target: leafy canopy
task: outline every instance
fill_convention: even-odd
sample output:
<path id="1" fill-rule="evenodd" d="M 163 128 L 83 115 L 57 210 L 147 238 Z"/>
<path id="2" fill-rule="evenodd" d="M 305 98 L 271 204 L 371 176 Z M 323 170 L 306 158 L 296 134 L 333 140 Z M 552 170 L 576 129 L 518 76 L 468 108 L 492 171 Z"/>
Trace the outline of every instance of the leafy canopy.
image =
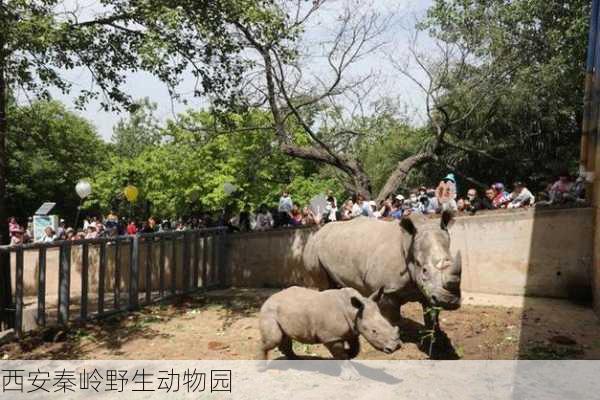
<path id="1" fill-rule="evenodd" d="M 274 133 L 269 129 L 255 128 L 270 125 L 270 114 L 257 110 L 251 110 L 243 114 L 226 114 L 226 125 L 212 113 L 189 111 L 179 116 L 177 123 L 170 121 L 161 131 L 161 140 L 159 144 L 147 147 L 135 158 L 113 157 L 109 168 L 96 174 L 93 181 L 95 193 L 86 206 L 104 209 L 113 208 L 126 215 L 133 211 L 139 215 L 148 213 L 161 217 L 185 216 L 195 212 L 218 210 L 226 206 L 242 207 L 247 204 L 255 207 L 262 203 L 273 205 L 284 188 L 289 188 L 295 201 L 306 205 L 313 196 L 337 188 L 334 181 L 320 175 L 314 164 L 289 158 L 282 154 L 275 143 Z M 122 194 L 123 187 L 130 183 L 139 188 L 140 195 L 135 208 L 131 211 Z M 239 188 L 231 197 L 224 192 L 224 184 L 228 182 Z"/>
<path id="2" fill-rule="evenodd" d="M 472 54 L 469 73 L 471 80 L 455 82 L 448 88 L 445 101 L 459 112 L 465 113 L 475 104 L 480 103 L 473 114 L 450 131 L 450 143 L 457 146 L 447 146 L 442 157 L 444 161 L 467 174 L 489 183 L 493 180 L 524 180 L 534 184 L 543 184 L 543 176 L 550 176 L 567 167 L 574 167 L 578 158 L 580 129 L 582 119 L 585 58 L 591 1 L 524 0 L 436 0 L 422 26 L 436 38 L 460 45 Z M 473 82 L 488 79 L 478 90 L 470 90 Z"/>
<path id="3" fill-rule="evenodd" d="M 57 0 L 7 0 L 0 3 L 0 67 L 14 89 L 18 88 L 48 98 L 50 88 L 55 87 L 66 92 L 74 88 L 72 83 L 63 76 L 63 71 L 75 69 L 89 73 L 94 83 L 91 87 L 78 90 L 78 102 L 80 106 L 92 98 L 99 98 L 105 108 L 118 108 L 122 105 L 133 106 L 132 101 L 123 88 L 128 73 L 138 71 L 149 72 L 166 83 L 172 95 L 177 96 L 176 88 L 185 70 L 198 79 L 193 91 L 198 95 L 219 93 L 214 99 L 215 104 L 227 104 L 235 92 L 235 85 L 240 79 L 243 68 L 236 56 L 240 49 L 239 42 L 229 34 L 222 18 L 224 11 L 248 12 L 252 16 L 258 6 L 246 8 L 246 0 L 212 1 L 99 0 L 94 15 L 86 15 L 72 4 Z"/>
<path id="4" fill-rule="evenodd" d="M 69 111 L 61 103 L 40 101 L 27 106 L 18 106 L 13 103 L 9 109 L 9 117 L 13 122 L 10 127 L 7 143 L 10 164 L 7 196 L 10 214 L 23 218 L 29 216 L 45 201 L 57 202 L 56 213 L 69 218 L 73 218 L 80 201 L 74 189 L 78 179 L 89 177 L 106 167 L 108 146 L 100 139 L 93 125 L 84 119 Z"/>

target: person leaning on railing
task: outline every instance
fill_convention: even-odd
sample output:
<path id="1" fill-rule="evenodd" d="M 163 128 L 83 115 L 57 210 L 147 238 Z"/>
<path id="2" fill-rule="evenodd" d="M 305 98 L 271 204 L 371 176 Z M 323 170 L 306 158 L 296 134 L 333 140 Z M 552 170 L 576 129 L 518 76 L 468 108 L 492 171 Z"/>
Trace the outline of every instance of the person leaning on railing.
<path id="1" fill-rule="evenodd" d="M 273 228 L 274 224 L 274 220 L 272 215 L 269 211 L 266 204 L 261 204 L 256 215 L 256 221 L 255 230 L 260 231 L 267 230 Z"/>
<path id="2" fill-rule="evenodd" d="M 21 244 L 25 242 L 25 232 L 21 226 L 17 222 L 16 218 L 12 217 L 9 220 L 9 226 L 10 244 L 12 245 Z"/>
<path id="3" fill-rule="evenodd" d="M 514 190 L 510 196 L 511 201 L 508 204 L 508 208 L 520 208 L 529 206 L 533 206 L 535 202 L 535 198 L 532 193 L 528 190 L 522 182 L 515 182 L 513 186 L 514 186 Z"/>
<path id="4" fill-rule="evenodd" d="M 57 238 L 56 233 L 52 227 L 48 226 L 44 229 L 44 233 L 42 236 L 38 241 L 38 242 L 43 243 L 50 243 L 56 240 L 57 240 Z"/>

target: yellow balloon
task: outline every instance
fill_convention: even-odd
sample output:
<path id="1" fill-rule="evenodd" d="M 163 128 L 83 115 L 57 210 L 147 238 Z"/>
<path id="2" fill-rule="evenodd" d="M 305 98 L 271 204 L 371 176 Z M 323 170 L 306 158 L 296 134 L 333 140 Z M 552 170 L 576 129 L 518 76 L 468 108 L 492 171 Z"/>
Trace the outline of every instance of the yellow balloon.
<path id="1" fill-rule="evenodd" d="M 124 194 L 127 200 L 132 203 L 136 201 L 137 198 L 139 193 L 137 188 L 136 187 L 132 185 L 128 185 L 124 190 Z"/>

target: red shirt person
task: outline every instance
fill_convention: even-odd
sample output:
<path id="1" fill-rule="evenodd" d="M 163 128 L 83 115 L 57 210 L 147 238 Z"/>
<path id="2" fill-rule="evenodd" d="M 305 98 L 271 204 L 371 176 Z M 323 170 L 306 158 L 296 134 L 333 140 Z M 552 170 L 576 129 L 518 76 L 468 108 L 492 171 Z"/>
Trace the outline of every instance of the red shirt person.
<path id="1" fill-rule="evenodd" d="M 128 225 L 127 226 L 127 234 L 132 236 L 137 234 L 138 230 L 136 224 L 135 225 L 134 221 L 130 221 Z"/>

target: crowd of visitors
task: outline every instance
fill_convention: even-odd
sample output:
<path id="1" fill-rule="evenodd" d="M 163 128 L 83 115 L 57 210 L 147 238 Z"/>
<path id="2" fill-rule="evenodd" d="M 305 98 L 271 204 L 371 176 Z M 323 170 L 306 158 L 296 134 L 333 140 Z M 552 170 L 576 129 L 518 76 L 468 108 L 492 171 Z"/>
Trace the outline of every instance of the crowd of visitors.
<path id="1" fill-rule="evenodd" d="M 582 202 L 585 197 L 585 181 L 581 178 L 574 180 L 565 172 L 535 197 L 524 183 L 519 181 L 513 183 L 509 192 L 503 183 L 497 182 L 480 192 L 475 188 L 468 188 L 465 197 L 459 197 L 457 184 L 454 174 L 447 174 L 435 188 L 422 186 L 409 192 L 406 197 L 401 193 L 392 195 L 378 204 L 359 193 L 347 199 L 340 204 L 332 193 L 327 193 L 325 206 L 315 210 L 313 206 L 296 204 L 287 190 L 283 192 L 277 205 L 271 208 L 266 204 L 262 204 L 253 212 L 249 204 L 239 212 L 231 208 L 227 208 L 216 214 L 205 213 L 187 219 L 157 221 L 153 216 L 143 222 L 124 218 L 111 211 L 105 217 L 91 216 L 85 218 L 82 227 L 69 227 L 62 218 L 56 230 L 52 227 L 46 227 L 42 235 L 37 238 L 37 242 L 51 242 L 61 240 L 77 240 L 168 231 L 178 231 L 220 226 L 228 227 L 230 231 L 263 231 L 278 227 L 294 227 L 348 220 L 361 216 L 389 220 L 400 219 L 411 214 L 435 214 L 447 210 L 457 213 L 474 213 L 483 210 L 508 209 Z M 24 229 L 14 217 L 9 219 L 10 243 L 14 245 L 32 242 L 34 238 L 32 217 L 28 221 Z"/>
<path id="2" fill-rule="evenodd" d="M 263 203 L 253 215 L 248 206 L 238 215 L 227 221 L 232 230 L 247 231 L 255 230 L 260 231 L 282 226 L 294 226 L 311 225 L 352 219 L 360 216 L 390 220 L 403 218 L 411 214 L 435 214 L 447 210 L 457 213 L 474 213 L 484 210 L 510 209 L 584 202 L 585 195 L 583 178 L 573 180 L 568 173 L 561 173 L 558 180 L 548 185 L 545 190 L 537 194 L 538 202 L 535 196 L 522 181 L 513 182 L 509 192 L 503 183 L 499 182 L 494 183 L 480 192 L 475 188 L 468 188 L 465 197 L 459 197 L 455 175 L 450 173 L 443 178 L 435 188 L 423 186 L 410 192 L 406 197 L 402 194 L 394 194 L 378 204 L 374 201 L 366 199 L 364 195 L 358 193 L 340 204 L 332 194 L 327 195 L 327 204 L 321 212 L 316 212 L 310 207 L 302 207 L 294 203 L 289 192 L 284 191 L 276 208 L 270 209 Z"/>
<path id="3" fill-rule="evenodd" d="M 106 217 L 91 216 L 83 220 L 83 226 L 76 229 L 67 225 L 61 218 L 57 230 L 50 226 L 45 227 L 42 235 L 34 241 L 44 243 L 65 240 L 78 240 L 129 235 L 135 235 L 139 233 L 152 233 L 179 230 L 197 229 L 219 225 L 213 222 L 207 213 L 204 218 L 191 218 L 185 222 L 181 220 L 164 220 L 159 223 L 153 216 L 142 222 L 131 219 L 119 218 L 115 212 L 111 211 Z M 11 245 L 29 243 L 34 242 L 33 220 L 31 217 L 24 230 L 12 216 L 9 221 L 10 241 Z"/>

